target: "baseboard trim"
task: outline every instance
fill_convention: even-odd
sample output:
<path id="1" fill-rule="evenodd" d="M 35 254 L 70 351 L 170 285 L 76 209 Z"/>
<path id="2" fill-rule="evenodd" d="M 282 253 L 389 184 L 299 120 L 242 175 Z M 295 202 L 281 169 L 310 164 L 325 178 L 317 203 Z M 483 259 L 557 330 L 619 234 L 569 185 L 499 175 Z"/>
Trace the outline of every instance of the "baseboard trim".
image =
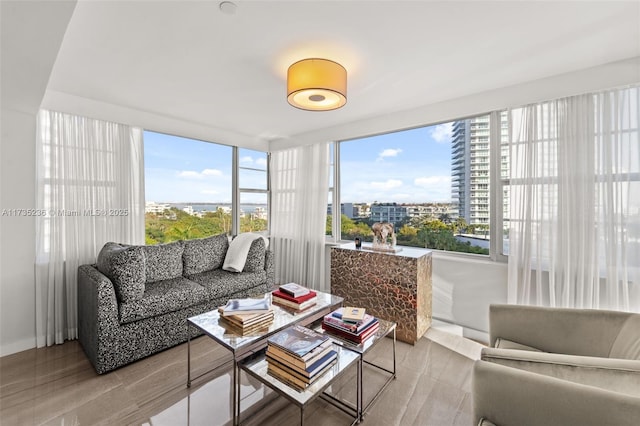
<path id="1" fill-rule="evenodd" d="M 34 337 L 30 339 L 25 339 L 7 344 L 0 345 L 0 357 L 11 355 L 16 353 L 31 349 L 36 348 L 36 341 Z"/>

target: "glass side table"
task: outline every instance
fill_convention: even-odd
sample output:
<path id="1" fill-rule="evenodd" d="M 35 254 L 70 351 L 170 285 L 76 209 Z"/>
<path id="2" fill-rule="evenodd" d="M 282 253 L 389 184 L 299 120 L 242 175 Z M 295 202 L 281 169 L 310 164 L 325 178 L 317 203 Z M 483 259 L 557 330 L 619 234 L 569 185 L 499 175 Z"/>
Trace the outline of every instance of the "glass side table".
<path id="1" fill-rule="evenodd" d="M 356 352 L 346 349 L 340 345 L 333 343 L 334 349 L 338 354 L 336 363 L 309 386 L 303 390 L 299 390 L 287 384 L 268 373 L 268 365 L 265 355 L 261 354 L 240 363 L 240 369 L 244 371 L 300 408 L 300 426 L 304 425 L 304 409 L 317 398 L 321 397 L 354 418 L 352 426 L 360 421 L 361 408 L 357 403 L 355 407 L 350 404 L 326 392 L 327 388 L 351 366 L 355 364 L 359 366 L 360 355 Z M 356 401 L 360 401 L 361 389 L 361 368 L 357 366 L 356 395 Z"/>

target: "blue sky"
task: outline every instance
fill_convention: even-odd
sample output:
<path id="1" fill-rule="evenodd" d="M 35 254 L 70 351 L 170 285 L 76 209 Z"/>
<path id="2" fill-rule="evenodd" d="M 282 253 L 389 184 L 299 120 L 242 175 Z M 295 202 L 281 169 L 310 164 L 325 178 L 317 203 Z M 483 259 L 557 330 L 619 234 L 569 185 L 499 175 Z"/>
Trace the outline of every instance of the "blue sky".
<path id="1" fill-rule="evenodd" d="M 349 141 L 341 144 L 341 193 L 343 202 L 410 202 L 450 201 L 451 185 L 451 123 L 449 123 Z M 232 147 L 145 131 L 145 188 L 147 201 L 164 202 L 231 202 L 231 171 Z M 264 169 L 266 155 L 256 151 L 240 149 L 241 166 Z M 263 187 L 263 173 L 242 171 L 240 186 Z M 260 199 L 242 199 L 241 202 L 260 202 Z"/>
<path id="2" fill-rule="evenodd" d="M 212 202 L 231 203 L 232 183 L 231 169 L 232 163 L 232 147 L 157 133 L 144 131 L 145 183 L 145 201 L 166 202 Z M 258 169 L 266 169 L 266 153 L 245 149 L 240 149 L 240 165 Z M 260 180 L 261 172 L 240 172 L 241 186 L 264 188 L 264 184 Z M 249 202 L 260 201 L 260 196 L 254 199 L 244 199 L 240 201 Z"/>
<path id="3" fill-rule="evenodd" d="M 449 202 L 451 195 L 451 123 L 437 125 L 392 133 L 344 142 L 340 145 L 341 173 L 341 201 L 346 202 L 389 202 L 412 203 L 438 201 Z"/>

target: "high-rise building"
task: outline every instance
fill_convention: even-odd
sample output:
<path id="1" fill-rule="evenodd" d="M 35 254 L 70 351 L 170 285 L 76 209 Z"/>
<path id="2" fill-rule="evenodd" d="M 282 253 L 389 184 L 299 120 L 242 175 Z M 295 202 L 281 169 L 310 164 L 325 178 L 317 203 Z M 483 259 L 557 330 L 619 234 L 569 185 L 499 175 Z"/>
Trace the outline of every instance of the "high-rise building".
<path id="1" fill-rule="evenodd" d="M 464 218 L 468 224 L 489 224 L 489 140 L 490 128 L 489 115 L 454 122 L 453 126 L 452 147 L 452 201 L 457 208 L 458 216 Z"/>

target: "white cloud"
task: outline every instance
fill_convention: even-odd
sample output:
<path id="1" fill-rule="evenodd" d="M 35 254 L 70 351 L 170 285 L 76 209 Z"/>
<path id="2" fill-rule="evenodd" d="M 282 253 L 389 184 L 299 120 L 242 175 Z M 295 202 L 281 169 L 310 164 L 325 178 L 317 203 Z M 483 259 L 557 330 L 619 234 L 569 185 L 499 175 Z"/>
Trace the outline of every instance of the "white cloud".
<path id="1" fill-rule="evenodd" d="M 200 191 L 201 194 L 210 195 L 215 195 L 220 193 L 219 191 L 210 189 L 205 189 Z"/>
<path id="2" fill-rule="evenodd" d="M 262 166 L 266 166 L 267 165 L 267 161 L 266 158 L 259 158 L 255 161 L 256 165 Z"/>
<path id="3" fill-rule="evenodd" d="M 402 181 L 400 180 L 394 179 L 390 179 L 384 182 L 372 182 L 369 184 L 371 188 L 381 190 L 387 190 L 395 188 L 402 186 Z"/>
<path id="4" fill-rule="evenodd" d="M 421 187 L 428 188 L 436 186 L 441 187 L 446 185 L 447 187 L 450 186 L 451 180 L 451 176 L 430 176 L 428 177 L 419 177 L 414 180 L 414 185 Z"/>
<path id="5" fill-rule="evenodd" d="M 217 169 L 205 169 L 204 171 L 203 169 L 202 175 L 207 176 L 222 176 L 223 172 Z"/>
<path id="6" fill-rule="evenodd" d="M 241 157 L 239 161 L 244 164 L 252 164 L 254 160 L 253 159 L 251 156 L 243 156 L 245 157 Z"/>
<path id="7" fill-rule="evenodd" d="M 202 176 L 199 172 L 193 171 L 181 171 L 179 172 L 178 173 L 178 177 L 187 178 L 193 179 L 193 178 L 197 179 L 202 178 Z"/>
<path id="8" fill-rule="evenodd" d="M 441 143 L 447 143 L 451 142 L 452 135 L 453 129 L 452 130 L 453 122 L 448 122 L 450 123 L 445 123 L 437 125 L 431 130 L 431 136 L 436 142 Z"/>
<path id="9" fill-rule="evenodd" d="M 382 161 L 384 158 L 389 157 L 397 157 L 400 152 L 401 154 L 402 150 L 403 149 L 385 149 L 379 153 L 378 156 L 377 161 Z"/>
<path id="10" fill-rule="evenodd" d="M 201 172 L 194 171 L 190 170 L 180 171 L 176 175 L 181 178 L 192 179 L 202 179 L 206 177 L 213 176 L 222 176 L 223 174 L 221 170 L 215 169 L 205 169 Z"/>

